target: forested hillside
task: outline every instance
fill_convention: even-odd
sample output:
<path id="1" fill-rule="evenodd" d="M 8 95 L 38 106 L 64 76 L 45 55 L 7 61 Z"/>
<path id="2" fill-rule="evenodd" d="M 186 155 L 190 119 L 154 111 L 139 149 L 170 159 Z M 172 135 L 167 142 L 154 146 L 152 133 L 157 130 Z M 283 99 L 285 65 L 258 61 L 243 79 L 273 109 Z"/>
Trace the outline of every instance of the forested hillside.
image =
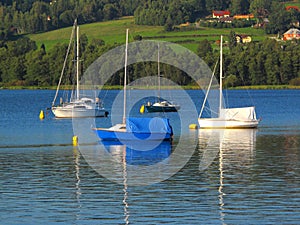
<path id="1" fill-rule="evenodd" d="M 269 20 L 268 24 L 259 29 L 264 30 L 266 34 L 274 33 L 279 36 L 289 28 L 294 27 L 296 22 L 300 20 L 300 12 L 296 10 L 285 11 L 284 1 L 254 0 L 125 0 L 48 0 L 42 1 L 28 0 L 5 0 L 0 2 L 0 86 L 23 85 L 45 86 L 57 84 L 66 51 L 67 45 L 57 35 L 58 43 L 49 49 L 43 43 L 38 45 L 25 34 L 44 32 L 70 26 L 77 17 L 80 25 L 100 21 L 109 21 L 123 16 L 134 15 L 135 26 L 154 25 L 159 25 L 160 32 L 157 38 L 165 36 L 170 33 L 177 38 L 177 44 L 191 42 L 198 45 L 197 54 L 212 66 L 218 58 L 218 47 L 216 40 L 211 39 L 209 35 L 201 32 L 204 28 L 199 27 L 191 29 L 197 29 L 201 33 L 194 36 L 190 34 L 186 36 L 180 35 L 182 31 L 174 29 L 179 24 L 204 20 L 211 14 L 212 10 L 230 10 L 232 14 L 244 14 L 253 13 L 255 17 L 255 23 L 259 24 L 265 17 Z M 227 41 L 225 54 L 226 86 L 291 84 L 300 85 L 300 45 L 298 40 L 284 42 L 260 36 L 260 41 L 242 44 L 236 42 L 235 33 L 225 26 L 217 25 L 220 29 L 219 34 L 224 34 Z M 118 42 L 112 43 L 107 43 L 100 38 L 88 38 L 86 33 L 82 33 L 80 39 L 81 46 L 82 72 L 100 55 L 122 43 Z M 161 65 L 166 77 L 171 79 L 181 85 L 193 84 L 193 81 L 182 72 L 168 65 Z M 140 70 L 140 65 L 133 65 L 129 69 L 135 78 L 146 76 L 146 71 Z M 150 62 L 147 66 L 147 74 L 156 74 L 157 65 Z M 120 84 L 122 72 L 113 78 L 110 84 Z M 133 38 L 137 40 L 148 38 L 137 35 Z M 207 40 L 197 39 L 197 35 L 203 37 L 207 35 Z M 118 29 L 126 30 L 126 28 L 119 25 Z M 150 39 L 156 39 L 154 34 Z"/>
<path id="2" fill-rule="evenodd" d="M 1 33 L 0 40 L 17 33 L 20 34 L 47 31 L 73 25 L 74 18 L 77 18 L 80 24 L 111 20 L 123 16 L 134 15 L 136 24 L 153 25 L 176 25 L 187 22 L 194 22 L 199 19 L 211 14 L 212 10 L 230 10 L 232 15 L 253 13 L 257 19 L 269 18 L 270 22 L 267 28 L 268 32 L 274 32 L 281 31 L 289 26 L 291 22 L 299 20 L 299 14 L 296 10 L 291 13 L 284 10 L 283 0 L 221 0 L 18 0 L 14 1 L 10 0 L 4 0 L 0 2 L 0 23 Z"/>

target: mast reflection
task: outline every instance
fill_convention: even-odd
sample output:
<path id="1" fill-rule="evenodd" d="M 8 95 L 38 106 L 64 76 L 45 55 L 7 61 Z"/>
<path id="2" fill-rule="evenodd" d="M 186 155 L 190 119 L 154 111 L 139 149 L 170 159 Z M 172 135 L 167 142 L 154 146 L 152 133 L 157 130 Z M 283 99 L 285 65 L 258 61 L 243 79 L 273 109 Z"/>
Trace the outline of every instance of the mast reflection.
<path id="1" fill-rule="evenodd" d="M 74 146 L 73 149 L 74 164 L 75 168 L 76 184 L 75 182 L 76 194 L 76 198 L 78 206 L 79 212 L 81 208 L 81 203 L 80 198 L 81 194 L 80 181 L 80 153 L 77 147 Z M 77 213 L 76 216 L 77 218 L 75 219 L 79 219 L 79 213 Z"/>

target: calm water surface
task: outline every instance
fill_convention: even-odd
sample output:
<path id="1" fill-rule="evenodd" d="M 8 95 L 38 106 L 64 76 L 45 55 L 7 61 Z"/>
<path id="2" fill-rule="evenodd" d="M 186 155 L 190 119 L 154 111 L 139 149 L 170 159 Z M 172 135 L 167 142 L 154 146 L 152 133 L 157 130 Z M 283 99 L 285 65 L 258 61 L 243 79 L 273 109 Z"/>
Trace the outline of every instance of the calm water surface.
<path id="1" fill-rule="evenodd" d="M 77 148 L 72 146 L 73 129 L 71 120 L 57 120 L 50 114 L 41 122 L 38 117 L 39 111 L 48 107 L 52 100 L 54 92 L 45 90 L 20 90 L 14 91 L 0 90 L 0 176 L 0 224 L 163 224 L 299 224 L 300 216 L 300 90 L 227 91 L 228 106 L 239 106 L 250 100 L 250 104 L 255 104 L 258 116 L 263 119 L 258 130 L 208 131 L 196 132 L 198 143 L 193 155 L 180 171 L 164 181 L 146 186 L 133 186 L 127 184 L 126 169 L 121 183 L 113 182 L 96 172 L 87 162 Z M 196 100 L 202 95 L 196 91 L 189 91 L 199 110 L 202 104 Z M 108 108 L 112 106 L 113 91 L 106 93 L 105 103 Z M 115 161 L 123 166 L 128 156 Z M 109 123 L 110 118 L 100 118 L 100 123 Z M 179 131 L 175 121 L 175 133 Z M 176 137 L 172 148 L 176 148 Z M 170 119 L 176 121 L 176 114 Z"/>

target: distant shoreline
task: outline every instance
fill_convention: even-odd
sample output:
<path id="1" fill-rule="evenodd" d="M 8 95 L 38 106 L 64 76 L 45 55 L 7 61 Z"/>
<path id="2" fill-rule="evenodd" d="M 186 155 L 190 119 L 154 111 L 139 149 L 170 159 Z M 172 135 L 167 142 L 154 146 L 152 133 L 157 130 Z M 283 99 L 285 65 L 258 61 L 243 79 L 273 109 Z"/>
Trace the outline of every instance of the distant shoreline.
<path id="1" fill-rule="evenodd" d="M 256 85 L 252 86 L 241 86 L 225 88 L 225 89 L 232 90 L 272 90 L 293 89 L 300 89 L 300 86 L 284 85 Z M 46 87 L 38 86 L 2 86 L 1 85 L 0 90 L 56 90 L 57 86 L 44 86 Z M 123 86 L 120 86 L 117 85 L 113 86 L 107 86 L 100 88 L 103 90 L 119 90 L 123 89 Z M 189 85 L 191 86 L 178 86 L 181 88 L 185 90 L 198 90 L 201 88 L 198 86 L 193 86 Z M 146 90 L 157 89 L 154 87 L 145 87 L 147 86 L 133 88 L 129 86 L 128 85 L 128 89 L 142 89 Z M 65 86 L 60 88 L 60 90 L 70 90 L 73 88 L 70 86 Z M 162 89 L 178 89 L 180 88 L 172 87 L 162 87 Z"/>
<path id="2" fill-rule="evenodd" d="M 251 86 L 241 86 L 229 88 L 226 89 L 235 90 L 235 89 L 242 90 L 275 90 L 292 89 L 300 89 L 300 86 L 286 85 L 255 85 Z"/>

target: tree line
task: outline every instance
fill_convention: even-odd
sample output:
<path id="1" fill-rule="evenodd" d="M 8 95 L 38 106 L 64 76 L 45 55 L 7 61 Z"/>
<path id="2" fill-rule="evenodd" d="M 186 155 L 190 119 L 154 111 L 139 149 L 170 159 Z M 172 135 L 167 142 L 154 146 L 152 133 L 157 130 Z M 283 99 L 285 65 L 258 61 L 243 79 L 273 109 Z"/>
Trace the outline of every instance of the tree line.
<path id="1" fill-rule="evenodd" d="M 224 58 L 224 69 L 226 76 L 224 83 L 226 87 L 231 87 L 245 85 L 278 85 L 289 84 L 300 85 L 300 45 L 299 41 L 279 42 L 270 38 L 260 42 L 254 42 L 246 44 L 237 44 L 234 37 L 234 32 L 231 32 L 225 47 Z M 47 53 L 44 46 L 37 47 L 35 42 L 26 37 L 12 41 L 6 42 L 6 46 L 0 48 L 0 84 L 10 86 L 16 85 L 47 86 L 53 86 L 57 85 L 59 79 L 67 48 L 67 45 L 60 43 L 56 45 Z M 117 46 L 117 44 L 110 45 L 105 44 L 103 40 L 97 39 L 89 40 L 85 34 L 80 35 L 81 61 L 81 75 L 86 70 L 91 63 L 95 61 L 98 56 Z M 166 64 L 161 64 L 161 70 L 165 77 L 172 80 L 180 85 L 191 85 L 195 84 L 191 77 L 178 69 Z M 131 81 L 134 79 L 157 74 L 157 63 L 153 62 L 145 62 L 132 65 L 128 67 Z M 212 68 L 218 59 L 219 55 L 218 49 L 212 47 L 212 43 L 208 40 L 204 40 L 199 43 L 197 54 Z M 122 85 L 123 70 L 113 76 L 109 82 L 109 85 Z M 72 84 L 72 64 L 67 71 L 68 75 L 63 82 L 65 84 Z"/>
<path id="2" fill-rule="evenodd" d="M 139 3 L 139 0 L 18 0 L 14 1 L 10 0 L 4 0 L 0 2 L 0 25 L 1 33 L 0 40 L 6 38 L 16 33 L 20 34 L 41 32 L 57 29 L 64 27 L 71 26 L 73 23 L 75 18 L 77 18 L 79 23 L 82 24 L 108 20 L 111 20 L 122 16 L 133 15 L 135 9 Z"/>
<path id="3" fill-rule="evenodd" d="M 237 44 L 234 36 L 234 32 L 231 32 L 227 46 L 228 51 L 224 55 L 224 62 L 225 80 L 224 85 L 227 87 L 231 87 L 247 85 L 300 85 L 300 41 L 286 42 L 279 42 L 273 39 L 266 39 L 260 42 L 252 42 L 245 45 Z M 210 42 L 205 40 L 199 44 L 197 52 L 200 57 L 201 57 L 212 67 L 219 56 L 219 52 L 213 49 Z"/>
<path id="4" fill-rule="evenodd" d="M 272 1 L 268 0 L 18 0 L 14 1 L 10 0 L 4 0 L 0 2 L 0 26 L 1 32 L 0 37 L 0 41 L 7 38 L 16 33 L 20 34 L 42 32 L 73 25 L 74 18 L 78 19 L 79 24 L 89 23 L 110 20 L 123 16 L 134 15 L 136 24 L 165 26 L 166 30 L 170 30 L 175 25 L 187 22 L 194 22 L 201 18 L 211 14 L 213 10 L 230 10 L 232 15 L 253 13 L 259 22 L 265 18 L 269 18 L 270 22 L 265 28 L 268 33 L 273 33 L 282 32 L 294 23 L 300 20 L 300 12 L 293 9 L 286 11 L 282 0 L 276 0 Z"/>
<path id="5" fill-rule="evenodd" d="M 291 27 L 292 27 L 300 21 L 300 12 L 295 9 L 286 10 L 282 0 L 277 0 L 231 0 L 233 1 L 225 0 L 167 0 L 147 0 L 137 8 L 134 13 L 136 23 L 146 25 L 158 25 L 165 26 L 165 30 L 168 31 L 174 29 L 175 25 L 178 25 L 182 23 L 200 21 L 207 16 L 212 14 L 212 10 L 230 10 L 231 16 L 238 14 L 254 14 L 256 24 L 262 24 L 262 28 L 269 34 L 274 34 L 281 33 L 281 34 Z M 224 23 L 216 22 L 214 26 L 221 28 L 228 26 L 228 24 Z M 252 26 L 253 22 L 249 22 L 245 25 Z M 268 19 L 268 24 L 263 20 Z"/>

